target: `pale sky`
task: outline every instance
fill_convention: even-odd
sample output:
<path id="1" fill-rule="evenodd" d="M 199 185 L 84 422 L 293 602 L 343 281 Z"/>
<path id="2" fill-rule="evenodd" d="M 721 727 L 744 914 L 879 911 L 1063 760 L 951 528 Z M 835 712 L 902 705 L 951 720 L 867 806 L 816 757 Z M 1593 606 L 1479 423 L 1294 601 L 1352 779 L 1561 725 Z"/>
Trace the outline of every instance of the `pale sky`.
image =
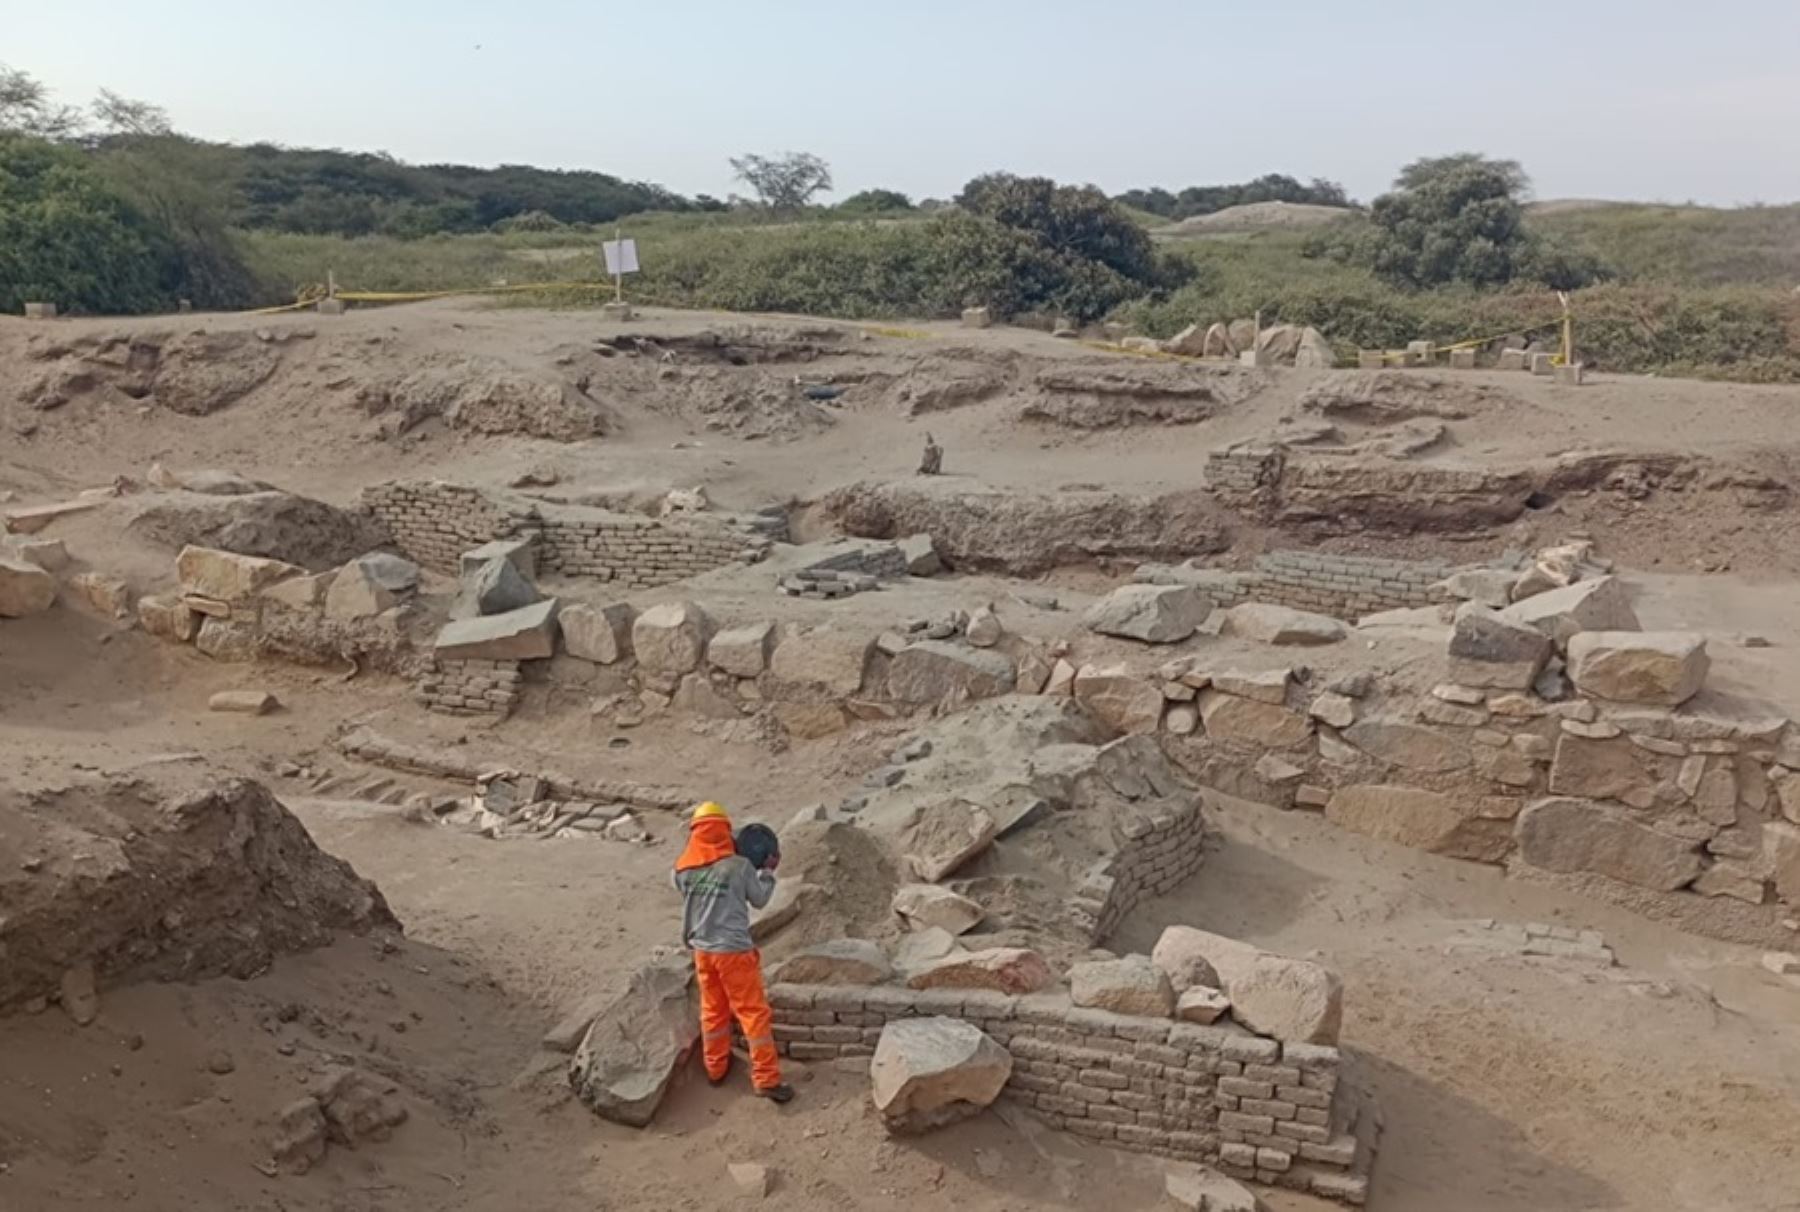
<path id="1" fill-rule="evenodd" d="M 721 196 L 732 190 L 729 155 L 809 149 L 832 163 L 840 197 L 876 185 L 941 198 L 978 172 L 1000 169 L 1120 189 L 1234 182 L 1272 171 L 1337 179 L 1364 201 L 1384 189 L 1399 165 L 1418 156 L 1468 150 L 1522 160 L 1541 197 L 1601 197 L 1725 204 L 1800 200 L 1800 0 L 1517 0 L 1475 5 L 1374 0 L 922 0 L 885 4 L 839 0 L 643 0 L 639 3 L 430 0 L 264 2 L 179 0 L 0 0 L 0 61 L 38 76 L 67 101 L 85 103 L 100 86 L 165 106 L 181 130 L 210 139 L 385 151 L 407 161 L 587 168 Z"/>

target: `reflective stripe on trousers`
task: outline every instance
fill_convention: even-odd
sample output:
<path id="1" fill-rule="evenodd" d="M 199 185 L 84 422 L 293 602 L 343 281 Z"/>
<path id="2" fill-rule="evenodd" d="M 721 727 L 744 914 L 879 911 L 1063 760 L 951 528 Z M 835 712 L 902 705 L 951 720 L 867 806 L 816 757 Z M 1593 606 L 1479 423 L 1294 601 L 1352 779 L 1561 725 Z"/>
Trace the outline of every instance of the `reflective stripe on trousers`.
<path id="1" fill-rule="evenodd" d="M 779 1059 L 773 1040 L 772 1014 L 764 989 L 759 951 L 725 953 L 693 952 L 701 999 L 700 1013 L 705 1069 L 714 1080 L 722 1078 L 729 1067 L 731 1027 L 734 1018 L 749 1044 L 753 1085 L 758 1089 L 769 1089 L 781 1083 Z"/>

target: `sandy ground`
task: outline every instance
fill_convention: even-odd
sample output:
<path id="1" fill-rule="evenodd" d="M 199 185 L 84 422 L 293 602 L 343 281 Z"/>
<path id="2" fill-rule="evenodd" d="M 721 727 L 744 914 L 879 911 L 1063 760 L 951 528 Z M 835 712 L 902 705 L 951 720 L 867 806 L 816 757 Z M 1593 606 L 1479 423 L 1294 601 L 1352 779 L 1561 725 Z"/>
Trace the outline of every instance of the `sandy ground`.
<path id="1" fill-rule="evenodd" d="M 794 1208 L 1149 1209 L 1160 1199 L 1159 1166 L 996 1116 L 918 1142 L 890 1143 L 868 1113 L 864 1081 L 827 1065 L 800 1072 L 802 1099 L 784 1111 L 685 1076 L 654 1128 L 641 1133 L 599 1122 L 573 1102 L 536 1040 L 563 1009 L 620 980 L 651 945 L 671 941 L 676 908 L 666 886 L 677 822 L 651 817 L 651 843 L 492 841 L 408 821 L 386 805 L 315 799 L 276 772 L 288 760 L 335 769 L 334 735 L 362 721 L 404 737 L 705 794 L 772 821 L 841 796 L 905 731 L 895 724 L 773 753 L 751 740 L 659 723 L 618 735 L 575 703 L 532 693 L 518 717 L 497 731 L 422 715 L 398 682 L 287 667 L 226 667 L 69 609 L 0 626 L 0 755 L 11 778 L 39 782 L 177 757 L 269 780 L 320 842 L 379 883 L 408 932 L 396 951 L 367 938 L 280 962 L 258 979 L 107 991 L 97 1026 L 78 1030 L 58 1012 L 0 1019 L 0 1208 L 569 1209 L 707 1208 L 741 1201 L 724 1163 L 763 1160 L 779 1170 L 775 1199 Z M 1164 925 L 1184 921 L 1333 963 L 1347 980 L 1345 1041 L 1388 1121 L 1371 1207 L 1415 1212 L 1589 1209 L 1774 1212 L 1800 1206 L 1800 991 L 1757 968 L 1755 952 L 1696 939 L 1574 895 L 1334 831 L 1315 817 L 1218 804 L 1219 848 L 1198 880 L 1129 919 L 1117 945 L 1146 950 Z M 539 370 L 615 331 L 593 316 L 437 305 L 328 318 L 183 318 L 181 328 L 306 327 L 280 391 L 202 418 L 75 401 L 0 446 L 0 490 L 45 500 L 149 465 L 228 467 L 343 504 L 368 482 L 414 473 L 503 485 L 522 468 L 550 463 L 568 490 L 701 484 L 729 507 L 806 499 L 858 477 L 909 475 L 927 427 L 948 447 L 951 475 L 1024 490 L 1094 485 L 1147 493 L 1195 486 L 1208 450 L 1271 430 L 1319 372 L 1282 371 L 1260 392 L 1200 425 L 1082 432 L 1025 425 L 1000 401 L 914 419 L 846 396 L 833 424 L 793 442 L 711 434 L 697 417 L 618 404 L 618 432 L 580 445 L 457 434 L 431 424 L 401 441 L 378 441 L 337 380 L 347 366 L 476 354 Z M 1796 391 L 1607 377 L 1573 397 L 1528 376 L 1472 373 L 1467 382 L 1501 392 L 1427 462 L 1494 466 L 1596 448 L 1698 454 L 1779 470 L 1797 460 Z M 1716 540 L 1738 553 L 1729 575 L 1702 577 L 1640 545 L 1625 562 L 1645 626 L 1688 625 L 1714 636 L 1714 686 L 1767 697 L 1800 715 L 1800 555 L 1784 518 L 1726 518 L 1695 509 L 1682 551 Z M 326 1065 L 348 1057 L 395 1080 L 412 1114 L 390 1142 L 334 1155 L 304 1178 L 262 1175 L 272 1115 Z M 774 599 L 762 573 L 708 580 L 722 611 L 806 621 L 999 604 L 1011 628 L 1054 637 L 1103 581 L 1090 570 L 1049 578 L 1066 609 L 1048 613 L 1015 601 L 1004 579 L 962 577 L 825 606 Z M 1478 917 L 1600 928 L 1621 958 L 1610 973 L 1454 949 L 1458 924 Z M 1079 361 L 1112 357 L 1033 333 L 930 325 L 857 342 L 856 365 L 890 374 L 941 348 Z M 167 567 L 167 554 L 122 546 L 100 514 L 56 529 L 94 566 Z M 250 684 L 275 690 L 287 709 L 257 720 L 206 713 L 211 691 Z M 1422 649 L 1399 637 L 1367 650 L 1308 656 L 1321 669 L 1353 657 L 1404 678 Z M 740 318 L 652 313 L 634 331 L 699 332 Z M 38 327 L 0 319 L 0 372 L 12 373 Z M 1608 534 L 1574 502 L 1567 513 L 1533 521 L 1545 541 L 1578 524 Z M 172 327 L 165 321 L 58 323 L 59 333 Z M 1473 556 L 1518 543 L 1518 529 L 1465 545 Z M 1273 1192 L 1275 1212 L 1322 1206 Z M 229 1075 L 206 1068 L 220 1048 L 234 1059 Z"/>

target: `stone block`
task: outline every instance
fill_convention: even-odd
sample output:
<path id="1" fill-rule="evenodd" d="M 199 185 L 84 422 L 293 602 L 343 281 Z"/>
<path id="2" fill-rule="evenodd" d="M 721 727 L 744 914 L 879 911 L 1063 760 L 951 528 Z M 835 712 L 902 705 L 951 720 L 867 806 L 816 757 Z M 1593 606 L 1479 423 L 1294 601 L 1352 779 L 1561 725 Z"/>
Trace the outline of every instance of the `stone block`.
<path id="1" fill-rule="evenodd" d="M 281 561 L 243 555 L 218 549 L 190 545 L 183 548 L 176 560 L 177 577 L 184 593 L 211 598 L 230 603 L 250 601 L 261 591 L 279 581 L 307 574 L 305 569 Z"/>
<path id="2" fill-rule="evenodd" d="M 1528 364 L 1530 372 L 1535 376 L 1546 377 L 1552 377 L 1555 371 L 1554 355 L 1540 352 L 1530 354 Z"/>
<path id="3" fill-rule="evenodd" d="M 741 678 L 755 678 L 767 669 L 774 638 L 774 625 L 766 620 L 723 630 L 714 635 L 708 645 L 708 661 L 714 667 Z"/>
<path id="4" fill-rule="evenodd" d="M 554 598 L 504 614 L 452 621 L 440 631 L 434 643 L 434 656 L 440 660 L 518 660 L 548 659 L 555 655 L 558 603 Z"/>
<path id="5" fill-rule="evenodd" d="M 1504 617 L 1499 612 L 1475 602 L 1465 602 L 1456 610 L 1449 647 L 1449 670 L 1452 681 L 1468 686 L 1521 690 L 1530 688 L 1554 650 L 1550 638 L 1536 627 Z"/>
<path id="6" fill-rule="evenodd" d="M 1212 602 L 1191 586 L 1173 585 L 1131 584 L 1116 589 L 1092 606 L 1083 618 L 1087 627 L 1099 634 L 1135 639 L 1148 643 L 1176 643 L 1191 637 L 1212 609 Z"/>
<path id="7" fill-rule="evenodd" d="M 1676 706 L 1694 696 L 1703 687 L 1709 667 L 1705 638 L 1694 633 L 1672 632 L 1585 631 L 1571 638 L 1568 645 L 1569 676 L 1583 693 L 1618 702 Z"/>
<path id="8" fill-rule="evenodd" d="M 529 538 L 508 538 L 494 540 L 461 553 L 459 557 L 459 575 L 466 577 L 474 573 L 491 560 L 502 559 L 511 563 L 519 574 L 528 581 L 534 581 L 538 572 L 537 545 Z"/>
<path id="9" fill-rule="evenodd" d="M 1476 368 L 1476 351 L 1472 349 L 1459 349 L 1449 351 L 1449 367 L 1454 370 L 1472 370 Z"/>
<path id="10" fill-rule="evenodd" d="M 1513 847 L 1509 822 L 1484 819 L 1474 799 L 1391 783 L 1340 787 L 1333 792 L 1325 808 L 1327 819 L 1345 828 L 1394 843 L 1473 861 L 1498 862 Z"/>
<path id="11" fill-rule="evenodd" d="M 1634 885 L 1666 891 L 1684 887 L 1699 875 L 1703 866 L 1698 843 L 1641 824 L 1621 812 L 1584 799 L 1554 798 L 1537 801 L 1520 813 L 1516 828 L 1520 859 L 1530 865 L 1554 872 L 1591 872 Z"/>
<path id="12" fill-rule="evenodd" d="M 181 643 L 191 642 L 198 631 L 201 617 L 175 595 L 145 595 L 137 603 L 138 622 L 145 632 L 159 638 Z"/>
<path id="13" fill-rule="evenodd" d="M 712 631 L 711 620 L 700 606 L 692 602 L 678 601 L 652 606 L 636 617 L 632 627 L 632 646 L 641 669 L 649 673 L 682 674 L 692 672 L 701 666 Z"/>
<path id="14" fill-rule="evenodd" d="M 1508 348 L 1501 351 L 1498 358 L 1498 369 L 1505 371 L 1526 371 L 1529 367 L 1528 356 L 1525 350 Z"/>
<path id="15" fill-rule="evenodd" d="M 1554 366 L 1554 381 L 1560 386 L 1579 386 L 1583 385 L 1585 377 L 1584 365 L 1580 363 L 1558 365 Z"/>
<path id="16" fill-rule="evenodd" d="M 632 637 L 635 612 L 628 602 L 615 602 L 602 605 L 574 604 L 561 609 L 559 616 L 564 651 L 571 656 L 603 665 L 614 664 L 632 655 Z"/>

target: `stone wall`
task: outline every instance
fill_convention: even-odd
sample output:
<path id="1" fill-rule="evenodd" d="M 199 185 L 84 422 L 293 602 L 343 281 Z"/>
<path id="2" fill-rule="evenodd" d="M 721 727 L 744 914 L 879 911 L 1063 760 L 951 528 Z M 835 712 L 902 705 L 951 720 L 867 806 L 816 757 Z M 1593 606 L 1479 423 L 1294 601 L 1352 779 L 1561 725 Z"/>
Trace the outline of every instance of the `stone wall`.
<path id="1" fill-rule="evenodd" d="M 1200 800 L 1196 799 L 1182 807 L 1120 822 L 1115 828 L 1116 852 L 1089 871 L 1075 891 L 1071 915 L 1097 944 L 1111 935 L 1121 919 L 1147 897 L 1166 894 L 1199 870 L 1205 857 L 1205 840 Z"/>
<path id="2" fill-rule="evenodd" d="M 440 660 L 418 685 L 418 698 L 428 709 L 443 714 L 508 716 L 518 702 L 523 678 L 519 662 L 499 660 Z"/>
<path id="3" fill-rule="evenodd" d="M 612 581 L 629 588 L 650 588 L 689 578 L 739 560 L 759 558 L 769 544 L 767 538 L 735 528 L 726 517 L 665 519 L 592 507 L 550 505 L 440 481 L 397 481 L 365 488 L 362 502 L 382 521 L 398 547 L 410 558 L 439 572 L 456 573 L 462 552 L 496 539 L 533 536 L 539 547 L 539 567 L 569 576 Z"/>
<path id="4" fill-rule="evenodd" d="M 670 521 L 592 508 L 546 507 L 538 513 L 540 565 L 568 576 L 610 581 L 627 588 L 651 588 L 686 579 L 740 560 L 759 558 L 767 543 L 715 524 Z"/>
<path id="5" fill-rule="evenodd" d="M 883 1026 L 892 1018 L 939 1015 L 969 1021 L 1009 1050 L 1015 1065 L 1002 1097 L 1025 1108 L 1057 1129 L 1132 1151 L 1209 1164 L 1239 1177 L 1359 1204 L 1364 1203 L 1375 1150 L 1376 1125 L 1341 1079 L 1342 1056 L 1337 1048 L 1275 1041 L 1237 1029 L 1122 1015 L 1074 1006 L 1062 993 L 1018 997 L 982 990 L 913 990 L 895 987 L 777 985 L 770 989 L 778 1048 L 786 1055 L 809 1060 L 872 1056 Z"/>
<path id="6" fill-rule="evenodd" d="M 1139 569 L 1135 579 L 1149 583 L 1194 585 L 1221 607 L 1228 607 L 1250 601 L 1270 603 L 1352 619 L 1377 611 L 1428 605 L 1440 599 L 1432 593 L 1432 587 L 1458 569 L 1435 560 L 1421 562 L 1298 551 L 1275 551 L 1259 557 L 1252 571 L 1231 571 L 1199 567 L 1146 564 Z"/>
<path id="7" fill-rule="evenodd" d="M 1120 721 L 1105 698 L 1088 704 L 1093 713 L 1136 730 L 1157 727 L 1169 758 L 1203 786 L 1274 807 L 1315 809 L 1343 828 L 1450 857 L 1599 880 L 1593 890 L 1644 908 L 1649 892 L 1688 928 L 1746 941 L 1770 940 L 1779 920 L 1800 911 L 1800 731 L 1777 711 L 1729 698 L 1698 697 L 1680 708 L 1633 706 L 1578 695 L 1553 702 L 1528 692 L 1445 685 L 1424 694 L 1386 689 L 1373 678 L 1359 699 L 1315 683 L 1206 668 L 1190 655 L 1141 676 L 1167 698 L 1159 723 L 1151 712 Z"/>
<path id="8" fill-rule="evenodd" d="M 1259 558 L 1256 565 L 1258 577 L 1250 595 L 1253 599 L 1350 618 L 1387 609 L 1427 605 L 1433 600 L 1429 588 L 1454 570 L 1445 564 L 1279 550 Z"/>
<path id="9" fill-rule="evenodd" d="M 533 529 L 533 511 L 524 505 L 499 503 L 477 488 L 435 481 L 398 481 L 369 486 L 363 490 L 361 501 L 382 521 L 397 547 L 411 559 L 438 572 L 457 573 L 460 553 L 495 539 L 514 537 Z"/>

